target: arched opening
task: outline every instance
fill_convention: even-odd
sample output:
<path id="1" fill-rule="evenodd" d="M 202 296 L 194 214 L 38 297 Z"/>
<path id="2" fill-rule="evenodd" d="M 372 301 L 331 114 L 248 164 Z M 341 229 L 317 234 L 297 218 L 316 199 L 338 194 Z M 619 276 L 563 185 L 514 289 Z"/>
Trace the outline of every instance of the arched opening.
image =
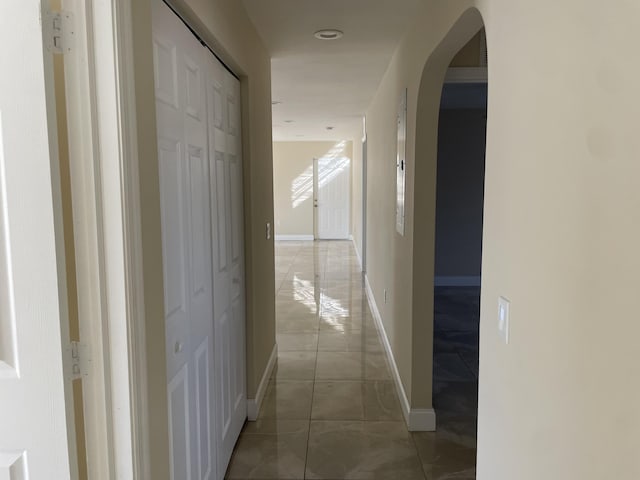
<path id="1" fill-rule="evenodd" d="M 487 84 L 481 73 L 465 78 L 456 75 L 457 70 L 463 68 L 483 69 L 484 34 L 481 30 L 454 58 L 443 86 L 439 116 L 436 191 L 435 261 L 434 274 L 434 330 L 433 403 L 439 425 L 439 434 L 448 435 L 455 432 L 455 444 L 467 452 L 465 458 L 453 467 L 456 471 L 467 469 L 470 473 L 475 464 L 475 450 L 477 433 L 481 267 L 487 104 Z"/>
<path id="2" fill-rule="evenodd" d="M 457 478 L 475 478 L 477 424 L 479 325 L 482 231 L 487 104 L 487 58 L 485 33 L 479 11 L 472 9 L 463 14 L 427 61 L 420 84 L 416 128 L 416 147 L 413 308 L 414 341 L 412 402 L 416 405 L 434 408 L 438 428 L 427 438 L 434 443 L 433 474 L 451 475 L 455 472 Z"/>

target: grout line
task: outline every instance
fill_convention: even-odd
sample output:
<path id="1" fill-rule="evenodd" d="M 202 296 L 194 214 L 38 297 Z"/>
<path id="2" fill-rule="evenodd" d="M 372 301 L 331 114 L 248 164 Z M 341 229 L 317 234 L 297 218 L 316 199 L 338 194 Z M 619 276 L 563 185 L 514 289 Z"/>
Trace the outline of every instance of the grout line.
<path id="1" fill-rule="evenodd" d="M 322 300 L 320 300 L 320 304 L 318 307 L 318 328 L 317 330 L 318 340 L 316 344 L 316 350 L 314 370 L 314 377 L 312 387 L 311 399 L 311 403 L 309 413 L 308 431 L 307 440 L 307 446 L 305 454 L 305 462 L 303 474 L 303 478 L 306 479 L 307 477 L 307 465 L 309 453 L 310 443 L 311 423 L 312 419 L 313 405 L 315 393 L 315 389 L 317 380 L 317 368 L 318 362 L 319 344 L 320 328 L 321 308 Z M 325 270 L 326 268 L 326 263 L 327 257 L 325 257 Z M 315 280 L 315 272 L 314 270 L 314 282 Z M 322 296 L 319 297 L 322 299 Z"/>
<path id="2" fill-rule="evenodd" d="M 417 445 L 414 434 L 410 432 L 408 432 L 415 450 L 416 454 L 417 457 L 420 464 L 420 467 L 423 473 L 425 480 L 429 480 L 425 469 L 425 465 L 423 461 L 418 448 Z"/>

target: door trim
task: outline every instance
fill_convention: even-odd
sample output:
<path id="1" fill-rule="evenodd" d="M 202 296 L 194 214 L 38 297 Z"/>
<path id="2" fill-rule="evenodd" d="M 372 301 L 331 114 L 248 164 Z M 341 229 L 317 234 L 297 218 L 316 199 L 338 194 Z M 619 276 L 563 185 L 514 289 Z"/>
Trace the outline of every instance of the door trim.
<path id="1" fill-rule="evenodd" d="M 98 90 L 95 79 L 98 67 L 96 61 L 92 69 L 84 59 L 96 59 L 101 39 L 96 39 L 93 50 L 88 38 L 93 28 L 93 10 L 84 2 L 75 0 L 65 2 L 64 8 L 74 14 L 76 37 L 75 49 L 64 56 L 66 102 L 68 130 L 79 134 L 68 136 L 76 267 L 78 310 L 81 342 L 87 344 L 91 357 L 90 369 L 83 381 L 83 392 L 88 475 L 99 480 L 111 478 L 115 471 L 113 447 L 110 383 L 107 366 L 110 360 L 106 339 L 108 334 L 108 317 L 106 302 L 104 262 L 103 214 L 101 204 L 99 130 L 98 126 L 97 99 Z M 105 87 L 100 94 L 111 96 Z"/>
<path id="2" fill-rule="evenodd" d="M 367 195 L 367 175 L 368 167 L 367 163 L 368 147 L 368 142 L 366 132 L 366 128 L 362 144 L 362 209 L 361 213 L 362 217 L 361 246 L 361 268 L 364 274 L 367 270 Z"/>
<path id="3" fill-rule="evenodd" d="M 314 240 L 319 240 L 318 227 L 318 158 L 313 157 L 313 193 L 312 197 L 313 201 L 313 234 Z"/>
<path id="4" fill-rule="evenodd" d="M 147 351 L 145 345 L 145 314 L 142 271 L 142 236 L 138 166 L 138 150 L 136 120 L 132 8 L 124 2 L 113 0 L 106 2 L 86 2 L 82 0 L 63 0 L 63 8 L 73 14 L 75 35 L 74 50 L 65 56 L 65 77 L 69 130 L 75 133 L 69 137 L 76 253 L 81 341 L 87 343 L 90 357 L 90 369 L 83 381 L 85 393 L 85 422 L 89 477 L 93 479 L 132 478 L 150 478 L 150 456 L 147 381 Z M 153 421 L 167 421 L 162 417 Z"/>

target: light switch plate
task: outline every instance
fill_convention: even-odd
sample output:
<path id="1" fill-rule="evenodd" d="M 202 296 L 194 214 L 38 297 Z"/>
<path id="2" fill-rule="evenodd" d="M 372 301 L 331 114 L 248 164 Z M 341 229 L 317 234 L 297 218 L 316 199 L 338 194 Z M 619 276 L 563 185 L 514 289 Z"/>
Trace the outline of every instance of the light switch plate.
<path id="1" fill-rule="evenodd" d="M 505 345 L 509 343 L 509 333 L 510 326 L 509 324 L 510 320 L 509 316 L 510 304 L 509 300 L 501 296 L 500 296 L 498 300 L 498 330 L 500 338 L 504 341 Z"/>

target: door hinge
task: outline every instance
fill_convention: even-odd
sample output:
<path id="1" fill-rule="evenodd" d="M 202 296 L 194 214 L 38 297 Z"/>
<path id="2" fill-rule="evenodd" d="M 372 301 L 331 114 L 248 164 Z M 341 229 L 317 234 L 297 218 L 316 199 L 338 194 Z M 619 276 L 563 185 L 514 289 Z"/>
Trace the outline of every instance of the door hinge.
<path id="1" fill-rule="evenodd" d="M 70 365 L 69 372 L 70 380 L 75 380 L 84 378 L 89 375 L 90 365 L 91 362 L 87 345 L 76 341 L 72 341 L 69 346 L 68 353 L 70 360 Z"/>
<path id="2" fill-rule="evenodd" d="M 72 51 L 74 44 L 75 35 L 73 17 L 72 13 L 66 11 L 58 12 L 52 11 L 47 13 L 43 26 L 46 45 L 48 51 L 55 54 L 65 54 Z"/>

